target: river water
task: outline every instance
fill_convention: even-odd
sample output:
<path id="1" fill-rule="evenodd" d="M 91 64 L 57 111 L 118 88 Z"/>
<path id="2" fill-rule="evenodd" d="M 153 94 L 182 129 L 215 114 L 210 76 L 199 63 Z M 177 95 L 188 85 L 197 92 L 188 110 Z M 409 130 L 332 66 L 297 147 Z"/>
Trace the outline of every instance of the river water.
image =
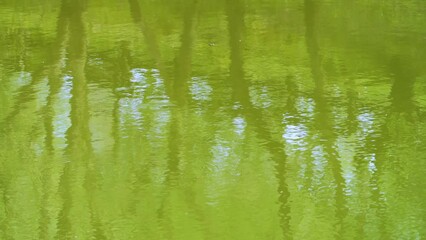
<path id="1" fill-rule="evenodd" d="M 133 0 L 1 0 L 0 8 L 0 239 L 82 239 L 261 240 L 284 239 L 306 240 L 353 239 L 426 239 L 426 2 L 422 0 L 389 1 L 351 0 L 168 0 L 149 1 Z"/>

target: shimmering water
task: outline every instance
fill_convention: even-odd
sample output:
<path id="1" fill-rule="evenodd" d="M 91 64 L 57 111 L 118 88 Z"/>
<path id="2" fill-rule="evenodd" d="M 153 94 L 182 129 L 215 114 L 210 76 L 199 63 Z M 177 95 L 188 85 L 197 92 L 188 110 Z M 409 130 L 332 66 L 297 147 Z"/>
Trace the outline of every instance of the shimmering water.
<path id="1" fill-rule="evenodd" d="M 153 1 L 131 0 L 0 0 L 0 239 L 106 239 L 193 240 L 354 239 L 426 239 L 426 1 L 320 0 L 163 0 Z"/>

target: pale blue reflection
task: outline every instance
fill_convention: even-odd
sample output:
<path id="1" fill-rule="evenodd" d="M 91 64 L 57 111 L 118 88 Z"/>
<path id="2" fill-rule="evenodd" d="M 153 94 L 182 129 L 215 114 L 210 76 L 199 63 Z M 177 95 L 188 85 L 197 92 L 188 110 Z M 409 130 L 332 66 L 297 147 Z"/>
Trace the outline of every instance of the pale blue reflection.
<path id="1" fill-rule="evenodd" d="M 244 134 L 247 123 L 243 117 L 237 117 L 233 119 L 233 123 L 235 128 L 235 133 L 236 133 L 240 136 L 242 136 Z"/>
<path id="2" fill-rule="evenodd" d="M 298 99 L 297 97 L 296 107 L 301 117 L 308 119 L 312 119 L 314 114 L 315 108 L 315 100 L 311 98 L 303 97 L 299 97 Z"/>
<path id="3" fill-rule="evenodd" d="M 133 125 L 139 129 L 142 130 L 142 123 L 143 117 L 141 112 L 140 111 L 143 101 L 142 99 L 132 98 L 123 98 L 119 100 L 120 110 L 120 124 L 124 126 L 125 125 Z"/>
<path id="4" fill-rule="evenodd" d="M 289 124 L 285 126 L 285 128 L 284 132 L 282 136 L 285 141 L 290 149 L 299 150 L 304 151 L 302 150 L 306 150 L 307 143 L 306 138 L 308 135 L 308 130 L 306 126 L 302 124 L 298 124 L 294 125 L 293 124 Z"/>
<path id="5" fill-rule="evenodd" d="M 54 103 L 54 108 L 55 114 L 53 114 L 53 133 L 55 137 L 53 141 L 54 146 L 59 149 L 65 149 L 67 145 L 65 138 L 68 128 L 71 127 L 71 121 L 70 116 L 71 108 L 70 101 L 72 96 L 71 91 L 73 87 L 73 77 L 69 75 L 65 75 L 62 79 L 63 83 L 58 94 L 57 93 L 57 98 Z"/>
<path id="6" fill-rule="evenodd" d="M 345 190 L 344 188 L 345 195 L 351 195 L 355 187 L 356 172 L 356 168 L 354 165 L 354 160 L 356 153 L 357 144 L 354 135 L 346 137 L 342 136 L 337 139 L 336 143 L 336 147 L 339 158 L 342 168 L 342 175 L 345 182 Z"/>
<path id="7" fill-rule="evenodd" d="M 361 138 L 367 134 L 375 132 L 374 131 L 373 127 L 374 123 L 374 114 L 369 112 L 364 112 L 366 113 L 359 114 L 357 118 L 360 123 L 361 130 L 362 132 L 360 135 Z"/>
<path id="8" fill-rule="evenodd" d="M 210 101 L 213 89 L 212 88 L 208 83 L 207 80 L 201 77 L 193 77 L 191 80 L 190 90 L 193 100 L 197 101 L 198 102 Z"/>
<path id="9" fill-rule="evenodd" d="M 10 87 L 9 87 L 13 93 L 14 92 L 15 92 L 22 87 L 29 84 L 32 80 L 32 76 L 31 73 L 23 71 L 20 72 L 12 73 L 8 80 Z"/>
<path id="10" fill-rule="evenodd" d="M 267 86 L 255 86 L 250 88 L 250 93 L 249 91 L 251 101 L 254 106 L 258 108 L 265 109 L 269 108 L 272 104 L 272 101 L 269 95 L 269 91 Z"/>
<path id="11" fill-rule="evenodd" d="M 147 71 L 146 69 L 139 68 L 131 70 L 132 76 L 130 80 L 130 87 L 122 87 L 115 90 L 124 97 L 119 99 L 119 112 L 120 126 L 132 125 L 141 130 L 142 130 L 142 124 L 143 116 L 140 110 L 144 101 L 146 88 L 148 88 L 147 80 L 145 75 Z"/>
<path id="12" fill-rule="evenodd" d="M 212 159 L 208 167 L 209 172 L 207 179 L 206 178 L 207 183 L 206 196 L 208 199 L 206 203 L 209 205 L 216 205 L 219 203 L 219 199 L 222 194 L 222 190 L 224 190 L 226 185 L 230 183 L 226 181 L 227 177 L 226 171 L 229 166 L 229 162 L 231 157 L 231 148 L 230 143 L 224 140 L 218 135 L 214 139 L 214 144 L 211 148 Z"/>
<path id="13" fill-rule="evenodd" d="M 147 99 L 146 103 L 143 107 L 158 110 L 166 110 L 164 109 L 170 106 L 170 101 L 168 96 L 166 93 L 166 89 L 164 79 L 162 78 L 158 69 L 151 69 L 151 77 L 146 80 L 148 80 L 147 84 L 149 88 L 150 89 L 146 89 L 151 92 L 149 93 L 151 94 L 147 95 Z"/>
<path id="14" fill-rule="evenodd" d="M 373 153 L 371 154 L 367 157 L 368 161 L 368 169 L 373 173 L 377 171 L 376 160 L 376 155 L 377 154 Z"/>
<path id="15" fill-rule="evenodd" d="M 139 130 L 146 130 L 146 126 L 143 125 L 148 123 L 152 131 L 149 132 L 150 137 L 154 139 L 159 138 L 165 138 L 166 134 L 164 130 L 167 125 L 170 121 L 171 116 L 170 109 L 171 104 L 167 94 L 164 79 L 162 79 L 158 69 L 135 68 L 130 71 L 132 75 L 130 79 L 130 83 L 128 87 L 120 87 L 115 90 L 120 97 L 118 101 L 119 109 L 119 120 L 121 129 L 130 129 L 132 126 Z"/>

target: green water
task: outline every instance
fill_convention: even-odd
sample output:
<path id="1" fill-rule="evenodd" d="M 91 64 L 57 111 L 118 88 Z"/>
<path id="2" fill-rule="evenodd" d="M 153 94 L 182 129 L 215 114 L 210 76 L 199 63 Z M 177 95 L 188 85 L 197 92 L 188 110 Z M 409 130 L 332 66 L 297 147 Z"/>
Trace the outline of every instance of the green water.
<path id="1" fill-rule="evenodd" d="M 38 239 L 199 240 L 262 240 L 285 239 L 305 240 L 354 239 L 426 239 L 426 0 L 387 1 L 365 0 L 160 0 L 156 1 L 128 0 L 0 0 L 0 239 Z"/>

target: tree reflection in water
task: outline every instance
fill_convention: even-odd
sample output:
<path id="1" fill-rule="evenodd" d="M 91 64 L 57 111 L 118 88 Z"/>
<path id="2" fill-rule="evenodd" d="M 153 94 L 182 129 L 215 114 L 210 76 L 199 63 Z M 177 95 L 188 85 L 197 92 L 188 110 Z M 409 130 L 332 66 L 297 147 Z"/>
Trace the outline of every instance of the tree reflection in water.
<path id="1" fill-rule="evenodd" d="M 130 0 L 119 4 L 113 1 L 61 1 L 31 2 L 4 0 L 1 5 L 0 72 L 0 158 L 2 162 L 0 173 L 0 229 L 1 239 L 54 239 L 418 239 L 425 238 L 425 148 L 422 140 L 425 134 L 424 48 L 424 1 L 341 3 L 337 1 L 320 2 L 311 0 L 277 1 L 146 1 Z"/>

